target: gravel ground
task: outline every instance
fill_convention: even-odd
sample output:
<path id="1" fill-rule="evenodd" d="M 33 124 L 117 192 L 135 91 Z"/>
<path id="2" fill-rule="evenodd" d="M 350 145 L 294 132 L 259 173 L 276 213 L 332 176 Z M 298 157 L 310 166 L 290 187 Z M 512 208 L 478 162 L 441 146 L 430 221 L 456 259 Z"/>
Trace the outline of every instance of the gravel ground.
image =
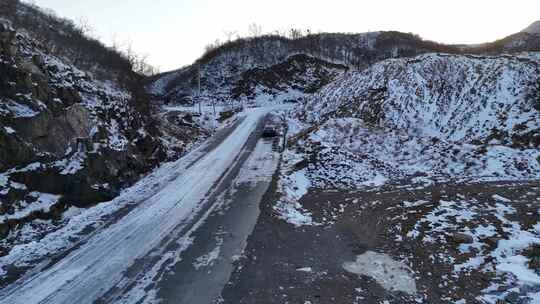
<path id="1" fill-rule="evenodd" d="M 533 303 L 530 299 L 540 292 L 540 286 L 528 284 L 524 285 L 514 276 L 496 271 L 497 261 L 495 254 L 497 244 L 513 238 L 512 224 L 517 222 L 519 231 L 534 232 L 534 225 L 540 222 L 540 182 L 498 182 L 463 184 L 444 183 L 420 187 L 407 184 L 370 188 L 360 191 L 323 191 L 312 188 L 300 201 L 302 207 L 311 213 L 316 225 L 296 227 L 278 218 L 273 207 L 278 198 L 276 181 L 263 200 L 260 217 L 242 258 L 236 262 L 234 273 L 222 294 L 225 303 L 399 303 L 495 303 L 496 299 L 504 299 L 504 303 Z M 378 252 L 405 264 L 416 284 L 417 292 L 413 294 L 385 289 L 375 276 L 359 275 L 344 270 L 344 264 L 354 262 L 358 256 L 369 252 Z M 482 235 L 479 228 L 491 227 L 492 233 Z M 388 280 L 396 279 L 392 273 L 382 269 Z M 472 239 L 464 238 L 463 234 L 469 235 Z"/>

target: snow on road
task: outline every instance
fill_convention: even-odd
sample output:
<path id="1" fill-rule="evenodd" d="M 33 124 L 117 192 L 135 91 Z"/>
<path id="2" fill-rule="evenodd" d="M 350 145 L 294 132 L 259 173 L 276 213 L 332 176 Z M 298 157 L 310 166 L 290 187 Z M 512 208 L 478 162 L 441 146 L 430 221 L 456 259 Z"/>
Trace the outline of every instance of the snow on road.
<path id="1" fill-rule="evenodd" d="M 237 185 L 245 183 L 251 184 L 255 184 L 258 182 L 271 180 L 277 166 L 277 162 L 279 161 L 279 153 L 273 152 L 271 143 L 259 141 L 251 155 L 246 161 L 238 175 L 238 178 L 234 181 Z"/>
<path id="2" fill-rule="evenodd" d="M 98 232 L 79 248 L 46 270 L 24 279 L 0 292 L 0 303 L 91 303 L 122 281 L 124 272 L 138 259 L 142 258 L 158 246 L 168 235 L 182 227 L 190 228 L 199 213 L 206 211 L 205 198 L 222 176 L 234 163 L 236 158 L 241 152 L 250 135 L 256 128 L 258 123 L 272 108 L 250 109 L 241 124 L 218 146 L 161 189 L 118 222 Z"/>

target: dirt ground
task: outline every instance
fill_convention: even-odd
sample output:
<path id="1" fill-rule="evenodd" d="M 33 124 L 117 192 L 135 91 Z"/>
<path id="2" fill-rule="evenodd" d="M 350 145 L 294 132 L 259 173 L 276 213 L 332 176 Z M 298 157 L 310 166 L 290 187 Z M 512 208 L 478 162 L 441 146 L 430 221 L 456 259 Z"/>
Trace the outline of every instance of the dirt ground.
<path id="1" fill-rule="evenodd" d="M 278 218 L 272 206 L 279 198 L 274 185 L 263 200 L 260 217 L 242 258 L 236 262 L 234 273 L 222 294 L 224 303 L 299 303 L 303 304 L 330 303 L 452 303 L 467 300 L 460 303 L 485 303 L 479 297 L 485 289 L 495 282 L 505 282 L 506 286 L 499 287 L 500 294 L 516 286 L 503 277 L 485 269 L 490 262 L 489 253 L 496 248 L 498 239 L 507 239 L 512 236 L 507 233 L 508 223 L 496 216 L 502 204 L 493 198 L 504 197 L 506 206 L 517 211 L 508 215 L 510 220 L 517 222 L 524 231 L 540 221 L 540 182 L 485 182 L 481 183 L 443 183 L 422 187 L 409 184 L 393 185 L 356 191 L 323 191 L 311 189 L 300 201 L 303 207 L 311 212 L 314 220 L 321 225 L 296 227 Z M 355 260 L 356 256 L 371 251 L 384 253 L 398 260 L 406 261 L 416 282 L 417 293 L 392 292 L 385 289 L 372 278 L 344 271 L 343 264 Z M 491 224 L 496 229 L 496 236 L 475 240 L 483 246 L 465 253 L 459 249 L 463 244 L 450 238 L 455 233 L 485 224 Z M 429 215 L 436 216 L 442 215 L 438 208 L 446 205 L 455 205 L 456 210 L 467 209 L 475 210 L 475 216 L 465 221 L 451 214 L 445 218 L 448 227 L 439 227 L 440 223 L 426 223 L 421 220 Z M 486 256 L 481 268 L 455 273 L 454 266 L 482 254 Z M 509 295 L 504 303 L 528 303 L 523 297 L 527 290 Z M 434 240 L 426 242 L 426 237 Z"/>

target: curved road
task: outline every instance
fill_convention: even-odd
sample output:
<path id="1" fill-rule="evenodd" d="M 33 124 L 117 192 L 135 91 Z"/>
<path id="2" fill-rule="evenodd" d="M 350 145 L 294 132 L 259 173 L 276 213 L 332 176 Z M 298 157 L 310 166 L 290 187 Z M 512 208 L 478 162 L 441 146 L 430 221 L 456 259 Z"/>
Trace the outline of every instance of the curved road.
<path id="1" fill-rule="evenodd" d="M 231 273 L 233 261 L 240 256 L 248 236 L 252 231 L 259 213 L 258 205 L 263 195 L 267 190 L 278 164 L 279 154 L 272 149 L 272 143 L 260 139 L 260 132 L 269 109 L 260 108 L 248 111 L 227 135 L 211 147 L 210 151 L 189 166 L 184 172 L 113 224 L 97 232 L 83 244 L 52 265 L 39 272 L 26 276 L 0 292 L 0 304 L 62 303 L 211 303 L 218 298 Z"/>

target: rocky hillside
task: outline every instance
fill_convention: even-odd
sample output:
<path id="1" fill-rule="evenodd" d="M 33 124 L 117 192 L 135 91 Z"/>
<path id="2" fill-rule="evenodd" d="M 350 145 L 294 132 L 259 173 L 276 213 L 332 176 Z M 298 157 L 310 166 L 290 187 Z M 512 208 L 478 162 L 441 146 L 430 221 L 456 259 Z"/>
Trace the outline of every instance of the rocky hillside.
<path id="1" fill-rule="evenodd" d="M 538 57 L 534 55 L 485 57 L 435 54 L 408 59 L 400 59 L 384 61 L 363 72 L 345 76 L 326 87 L 304 109 L 306 117 L 312 122 L 331 114 L 343 117 L 355 117 L 378 126 L 399 129 L 414 129 L 417 133 L 456 141 L 460 140 L 473 141 L 492 137 L 493 133 L 502 134 L 505 140 L 519 139 L 539 128 L 538 113 L 540 109 L 538 67 Z"/>
<path id="2" fill-rule="evenodd" d="M 540 34 L 536 33 L 520 32 L 490 43 L 488 43 L 472 46 L 465 46 L 462 50 L 463 53 L 477 54 L 490 55 L 494 55 L 508 53 L 514 53 L 534 51 L 540 51 Z"/>
<path id="3" fill-rule="evenodd" d="M 372 180 L 381 181 L 421 175 L 451 178 L 525 179 L 540 177 L 540 99 L 539 56 L 533 53 L 516 56 L 500 56 L 488 57 L 434 54 L 405 59 L 394 59 L 381 62 L 362 72 L 348 73 L 327 86 L 304 104 L 293 124 L 293 142 L 300 142 L 300 149 L 313 164 L 312 177 L 323 185 L 327 182 L 335 186 L 356 187 L 363 182 Z"/>
<path id="4" fill-rule="evenodd" d="M 319 60 L 306 63 L 311 65 L 318 64 L 322 69 L 337 63 L 351 68 L 363 69 L 373 63 L 387 58 L 411 56 L 434 51 L 454 52 L 458 49 L 423 40 L 414 35 L 396 32 L 374 32 L 362 34 L 319 34 L 293 39 L 277 36 L 266 36 L 233 41 L 208 52 L 200 59 L 192 65 L 179 70 L 159 75 L 154 80 L 148 87 L 152 94 L 169 101 L 174 101 L 186 95 L 194 95 L 198 86 L 198 73 L 200 69 L 201 77 L 202 96 L 216 98 L 223 101 L 229 101 L 238 97 L 238 93 L 249 79 L 254 74 L 261 74 L 261 70 L 268 69 L 267 74 L 279 74 L 285 65 L 293 65 L 306 57 L 293 57 L 297 54 L 306 54 Z"/>
<path id="5" fill-rule="evenodd" d="M 540 51 L 540 21 L 537 21 L 522 31 L 504 38 L 492 42 L 475 45 L 468 45 L 462 46 L 460 52 L 463 53 L 472 54 L 495 55 L 507 53 L 514 53 L 536 51 Z"/>
<path id="6" fill-rule="evenodd" d="M 148 98 L 140 88 L 141 77 L 130 70 L 126 72 L 124 64 L 130 64 L 121 55 L 106 49 L 89 50 L 87 59 L 93 56 L 103 56 L 89 69 L 84 69 L 86 60 L 78 55 L 79 49 L 67 47 L 85 39 L 68 31 L 71 27 L 60 26 L 47 28 L 57 35 L 66 35 L 62 51 L 57 51 L 53 39 L 46 44 L 36 37 L 43 38 L 35 28 L 42 28 L 43 23 L 29 27 L 14 28 L 12 20 L 19 25 L 20 19 L 9 18 L 13 20 L 0 19 L 0 236 L 5 237 L 13 230 L 34 219 L 59 219 L 63 211 L 72 206 L 85 207 L 114 198 L 122 188 L 130 184 L 171 155 L 160 128 L 162 123 L 154 119 Z M 184 126 L 183 138 L 176 143 L 176 152 L 188 146 L 198 135 L 197 130 Z M 22 5 L 18 14 L 34 13 L 40 15 L 34 8 Z M 121 64 L 116 66 L 106 64 L 110 60 Z M 85 43 L 92 44 L 96 42 L 88 38 Z"/>
<path id="7" fill-rule="evenodd" d="M 521 32 L 532 34 L 540 34 L 540 20 L 533 23 L 528 27 Z"/>
<path id="8" fill-rule="evenodd" d="M 231 98 L 235 100 L 262 101 L 289 101 L 295 101 L 306 94 L 313 94 L 348 69 L 346 66 L 332 63 L 306 55 L 300 54 L 289 57 L 286 61 L 267 68 L 255 68 L 242 73 L 240 79 L 231 91 Z"/>
<path id="9" fill-rule="evenodd" d="M 413 57 L 421 54 L 437 52 L 460 54 L 492 55 L 540 50 L 540 35 L 532 30 L 527 30 L 490 43 L 470 46 L 451 46 L 423 40 L 415 35 L 397 32 L 375 32 L 360 34 L 334 34 L 330 33 L 314 34 L 294 39 L 278 36 L 266 36 L 232 41 L 209 51 L 193 64 L 184 68 L 159 75 L 151 79 L 147 89 L 155 96 L 169 102 L 175 102 L 186 96 L 196 95 L 198 87 L 200 73 L 203 100 L 210 98 L 229 102 L 238 98 L 238 92 L 246 81 L 246 77 L 266 69 L 275 74 L 273 70 L 291 62 L 288 58 L 297 54 L 303 54 L 319 59 L 318 64 L 323 67 L 331 63 L 337 63 L 356 70 L 362 70 L 377 62 L 391 58 Z"/>
<path id="10" fill-rule="evenodd" d="M 271 219 L 265 229 L 258 229 L 269 246 L 257 245 L 252 259 L 240 272 L 254 271 L 245 276 L 248 287 L 263 265 L 294 265 L 289 272 L 279 269 L 275 277 L 296 278 L 299 265 L 311 266 L 306 270 L 317 274 L 314 280 L 293 280 L 292 292 L 286 294 L 290 300 L 301 290 L 310 295 L 315 288 L 321 296 L 331 292 L 329 299 L 348 303 L 360 298 L 372 303 L 537 303 L 540 298 L 538 257 L 540 240 L 539 188 L 540 168 L 540 54 L 532 52 L 513 55 L 483 56 L 436 54 L 382 61 L 361 72 L 353 71 L 341 76 L 283 117 L 288 123 L 288 146 L 283 154 L 277 185 L 279 199 L 267 205 Z M 342 252 L 350 253 L 352 243 L 358 244 L 354 269 L 348 263 L 342 264 L 345 270 L 359 275 L 356 281 L 343 276 L 342 270 L 316 270 L 331 256 L 331 266 Z M 404 278 L 415 286 L 396 291 L 397 278 Z M 267 229 L 277 229 L 276 218 L 289 225 L 277 233 L 267 233 Z M 404 263 L 411 276 L 395 270 L 394 262 Z M 333 294 L 334 286 L 348 285 L 351 293 L 341 289 Z M 391 294 L 383 295 L 372 292 L 381 286 Z M 274 294 L 284 294 L 281 281 L 276 286 Z M 302 251 L 308 244 L 316 244 L 318 250 Z M 268 294 L 255 288 L 250 297 Z M 328 286 L 329 277 L 341 283 Z M 268 254 L 269 247 L 280 249 Z M 340 251 L 334 249 L 342 245 L 346 248 Z M 297 257 L 289 252 L 302 252 Z M 306 265 L 306 260 L 318 262 Z"/>

